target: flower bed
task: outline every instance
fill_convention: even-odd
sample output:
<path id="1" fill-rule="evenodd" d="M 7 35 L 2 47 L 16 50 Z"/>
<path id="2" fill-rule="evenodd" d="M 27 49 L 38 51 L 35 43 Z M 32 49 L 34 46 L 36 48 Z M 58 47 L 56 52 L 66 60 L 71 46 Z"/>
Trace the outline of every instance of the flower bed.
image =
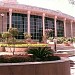
<path id="1" fill-rule="evenodd" d="M 13 46 L 18 47 L 47 47 L 49 45 L 47 44 L 14 44 L 16 45 L 12 44 L 0 44 L 0 46 L 11 47 L 15 47 Z"/>
<path id="2" fill-rule="evenodd" d="M 47 44 L 14 44 L 16 45 L 12 44 L 0 44 L 1 47 L 5 47 L 5 51 L 9 52 L 13 52 L 14 47 L 15 48 L 15 52 L 21 52 L 19 51 L 24 52 L 30 47 L 47 47 L 49 45 Z"/>

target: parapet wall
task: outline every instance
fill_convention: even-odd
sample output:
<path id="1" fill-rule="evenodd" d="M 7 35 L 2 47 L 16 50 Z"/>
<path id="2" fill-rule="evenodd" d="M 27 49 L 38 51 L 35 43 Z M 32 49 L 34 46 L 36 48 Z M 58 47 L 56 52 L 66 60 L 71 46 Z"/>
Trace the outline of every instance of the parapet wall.
<path id="1" fill-rule="evenodd" d="M 32 62 L 18 63 L 10 63 L 0 64 L 0 75 L 70 75 L 70 64 L 69 60 L 64 59 L 64 60 L 53 61 L 43 62 Z"/>

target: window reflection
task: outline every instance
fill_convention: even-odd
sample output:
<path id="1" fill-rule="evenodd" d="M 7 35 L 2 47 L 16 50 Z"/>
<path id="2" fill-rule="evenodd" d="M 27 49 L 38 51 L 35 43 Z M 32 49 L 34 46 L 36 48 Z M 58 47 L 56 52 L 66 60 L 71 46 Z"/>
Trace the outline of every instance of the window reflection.
<path id="1" fill-rule="evenodd" d="M 28 27 L 27 29 L 28 25 L 27 27 L 27 15 L 25 14 L 16 13 L 12 13 L 12 27 L 14 27 L 18 28 L 19 32 L 19 35 L 15 38 L 20 39 L 24 39 L 23 33 L 26 32 L 27 32 Z M 7 18 L 8 16 L 7 21 L 8 22 L 7 25 L 8 25 L 7 30 L 9 27 L 9 14 L 7 12 Z"/>
<path id="2" fill-rule="evenodd" d="M 57 36 L 59 37 L 63 37 L 64 35 L 64 25 L 63 21 L 57 20 Z"/>
<path id="3" fill-rule="evenodd" d="M 42 17 L 41 16 L 31 15 L 30 18 L 30 30 L 32 37 L 32 39 L 40 39 L 38 38 L 42 37 L 43 33 L 42 35 L 42 28 L 43 30 L 42 23 Z"/>
<path id="4" fill-rule="evenodd" d="M 53 30 L 50 35 L 50 37 L 54 37 L 55 36 L 55 32 L 54 23 L 54 19 L 46 17 L 45 18 L 45 29 L 52 29 Z"/>
<path id="5" fill-rule="evenodd" d="M 19 33 L 18 37 L 15 38 L 19 39 L 23 39 L 24 38 L 23 33 L 28 31 L 28 27 L 27 14 L 13 13 L 12 14 L 12 27 L 14 27 L 18 28 L 19 32 Z M 33 37 L 31 38 L 36 40 L 43 36 L 43 29 L 42 20 L 42 16 L 32 15 L 30 15 L 30 32 L 32 36 Z M 54 23 L 54 19 L 53 18 L 45 17 L 45 29 L 52 29 L 53 30 L 51 34 L 49 35 L 52 37 L 56 36 L 55 35 L 55 30 Z M 64 35 L 64 25 L 63 21 L 57 20 L 56 24 L 57 22 L 57 36 L 59 37 L 63 37 Z M 9 13 L 7 13 L 7 31 L 9 28 Z"/>

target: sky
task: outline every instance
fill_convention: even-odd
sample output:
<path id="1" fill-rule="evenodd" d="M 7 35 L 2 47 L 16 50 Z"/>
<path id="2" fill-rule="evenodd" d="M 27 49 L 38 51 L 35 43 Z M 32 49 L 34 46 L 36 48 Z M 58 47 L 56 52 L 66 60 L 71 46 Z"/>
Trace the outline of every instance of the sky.
<path id="1" fill-rule="evenodd" d="M 70 0 L 17 0 L 20 4 L 24 4 L 29 5 L 40 7 L 50 9 L 62 12 L 75 17 L 75 5 L 70 4 L 69 1 Z"/>
<path id="2" fill-rule="evenodd" d="M 17 0 L 18 3 L 21 4 L 35 6 L 45 8 L 54 10 L 59 11 L 64 13 L 75 17 L 75 5 L 73 5 L 69 3 L 69 0 Z M 0 0 L 1 1 L 3 0 Z"/>
<path id="3" fill-rule="evenodd" d="M 67 14 L 75 17 L 75 5 L 70 4 L 69 1 L 70 0 L 16 0 L 19 2 L 17 3 L 23 4 L 35 6 L 45 8 L 59 11 Z"/>

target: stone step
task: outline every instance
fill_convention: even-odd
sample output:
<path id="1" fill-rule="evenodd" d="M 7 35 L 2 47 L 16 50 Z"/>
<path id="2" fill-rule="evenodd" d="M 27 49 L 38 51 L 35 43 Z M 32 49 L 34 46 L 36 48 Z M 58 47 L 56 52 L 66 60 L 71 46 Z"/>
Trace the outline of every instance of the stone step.
<path id="1" fill-rule="evenodd" d="M 67 46 L 66 46 L 62 44 L 57 44 L 56 47 L 57 50 L 64 50 L 75 49 L 73 45 Z M 52 49 L 54 49 L 54 45 L 50 45 Z"/>

